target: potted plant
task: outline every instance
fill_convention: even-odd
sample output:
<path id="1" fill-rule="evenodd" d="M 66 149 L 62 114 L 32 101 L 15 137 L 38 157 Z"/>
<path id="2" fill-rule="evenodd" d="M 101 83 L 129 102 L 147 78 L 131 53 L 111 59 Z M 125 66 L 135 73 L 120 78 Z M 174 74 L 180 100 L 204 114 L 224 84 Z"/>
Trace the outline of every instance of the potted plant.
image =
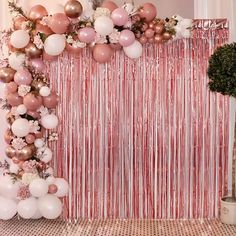
<path id="1" fill-rule="evenodd" d="M 226 44 L 216 49 L 212 56 L 210 57 L 208 70 L 207 72 L 210 79 L 209 87 L 211 91 L 218 92 L 224 95 L 228 95 L 236 98 L 236 43 L 232 43 L 230 44 Z M 223 223 L 236 225 L 236 207 L 235 184 L 235 163 L 236 165 L 235 155 L 233 155 L 232 174 L 232 196 L 226 196 L 221 199 L 221 220 Z M 235 138 L 234 141 L 234 150 L 236 146 Z M 236 133 L 234 130 L 234 138 L 236 137 Z"/>

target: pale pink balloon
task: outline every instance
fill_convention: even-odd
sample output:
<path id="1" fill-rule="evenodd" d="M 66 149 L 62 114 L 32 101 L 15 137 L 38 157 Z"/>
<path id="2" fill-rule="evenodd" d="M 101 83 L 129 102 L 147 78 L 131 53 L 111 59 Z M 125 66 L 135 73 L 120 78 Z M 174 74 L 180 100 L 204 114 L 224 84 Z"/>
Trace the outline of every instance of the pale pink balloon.
<path id="1" fill-rule="evenodd" d="M 78 47 L 80 46 L 75 45 L 71 45 L 67 43 L 66 46 L 66 50 L 72 55 L 76 58 L 79 58 L 80 54 L 81 54 L 82 48 Z"/>
<path id="2" fill-rule="evenodd" d="M 29 73 L 28 69 L 24 68 L 19 70 L 15 73 L 14 78 L 14 80 L 17 85 L 30 85 L 32 81 L 32 76 L 30 72 Z"/>
<path id="3" fill-rule="evenodd" d="M 123 8 L 121 7 L 116 9 L 112 12 L 111 17 L 112 19 L 114 24 L 118 26 L 122 26 L 124 25 L 128 22 L 129 18 L 128 14 L 126 10 Z"/>
<path id="4" fill-rule="evenodd" d="M 51 109 L 57 108 L 55 107 L 58 105 L 59 99 L 58 95 L 54 92 L 52 92 L 49 96 L 45 97 L 43 97 L 43 105 L 48 108 Z"/>
<path id="5" fill-rule="evenodd" d="M 34 111 L 38 110 L 42 105 L 42 101 L 43 101 L 41 96 L 33 94 L 34 93 L 28 93 L 23 99 L 23 103 L 27 109 L 27 110 Z"/>
<path id="6" fill-rule="evenodd" d="M 18 95 L 18 93 L 9 93 L 6 97 L 8 103 L 12 106 L 17 106 L 22 104 L 23 102 L 23 98 Z"/>
<path id="7" fill-rule="evenodd" d="M 94 41 L 96 34 L 95 30 L 93 28 L 89 27 L 84 27 L 86 28 L 81 28 L 78 32 L 78 37 L 81 42 L 88 43 L 92 43 L 90 42 Z"/>
<path id="8" fill-rule="evenodd" d="M 155 33 L 156 32 L 152 29 L 148 29 L 145 31 L 145 35 L 148 39 L 153 37 Z"/>
<path id="9" fill-rule="evenodd" d="M 105 44 L 97 44 L 93 49 L 93 57 L 97 62 L 101 63 L 105 63 L 109 61 L 110 61 L 111 58 L 113 54 L 113 51 L 109 45 Z"/>
<path id="10" fill-rule="evenodd" d="M 17 91 L 18 87 L 16 83 L 15 82 L 11 82 L 6 84 L 6 89 L 8 93 L 15 93 Z"/>
<path id="11" fill-rule="evenodd" d="M 47 61 L 55 61 L 57 58 L 57 56 L 52 56 L 48 54 L 44 51 L 43 54 L 43 59 Z"/>
<path id="12" fill-rule="evenodd" d="M 125 47 L 129 46 L 134 43 L 135 39 L 135 36 L 133 32 L 129 30 L 125 29 L 126 30 L 121 31 L 119 41 L 120 45 L 121 45 Z"/>
<path id="13" fill-rule="evenodd" d="M 42 59 L 40 58 L 34 58 L 36 59 L 31 59 L 30 61 L 30 65 L 38 72 L 43 72 L 45 70 L 46 66 Z"/>
<path id="14" fill-rule="evenodd" d="M 25 138 L 27 143 L 29 144 L 33 144 L 36 138 L 35 137 L 33 134 L 28 134 Z"/>
<path id="15" fill-rule="evenodd" d="M 112 1 L 105 0 L 102 4 L 101 7 L 109 9 L 111 12 L 114 11 L 117 7 L 118 9 L 118 5 Z"/>
<path id="16" fill-rule="evenodd" d="M 139 13 L 140 17 L 145 19 L 147 22 L 151 22 L 157 15 L 157 10 L 155 6 L 156 5 L 154 5 L 151 3 L 146 3 L 140 8 Z"/>
<path id="17" fill-rule="evenodd" d="M 43 17 L 48 15 L 48 13 L 45 7 L 41 5 L 36 5 L 34 6 L 30 9 L 29 16 L 30 19 L 35 21 L 43 18 Z"/>
<path id="18" fill-rule="evenodd" d="M 70 22 L 67 16 L 65 15 L 67 14 L 61 13 L 57 13 L 53 15 L 52 15 L 49 21 L 49 26 L 52 30 L 54 32 L 57 34 L 62 34 L 66 32 L 70 23 Z"/>

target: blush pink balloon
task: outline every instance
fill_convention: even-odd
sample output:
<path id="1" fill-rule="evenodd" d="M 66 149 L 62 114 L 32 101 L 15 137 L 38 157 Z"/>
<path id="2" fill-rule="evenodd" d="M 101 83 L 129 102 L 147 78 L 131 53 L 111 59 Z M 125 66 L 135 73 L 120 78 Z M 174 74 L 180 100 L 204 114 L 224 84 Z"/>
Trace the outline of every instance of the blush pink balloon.
<path id="1" fill-rule="evenodd" d="M 58 95 L 54 92 L 52 92 L 49 96 L 45 97 L 43 97 L 43 105 L 48 108 L 51 109 L 57 108 L 55 107 L 58 105 L 59 99 Z"/>
<path id="2" fill-rule="evenodd" d="M 47 61 L 53 61 L 57 59 L 57 56 L 52 56 L 48 54 L 44 51 L 43 54 L 43 59 Z"/>
<path id="3" fill-rule="evenodd" d="M 125 29 L 126 30 L 121 31 L 119 41 L 120 45 L 121 45 L 125 47 L 129 46 L 134 43 L 135 39 L 135 36 L 133 32 L 129 30 Z"/>
<path id="4" fill-rule="evenodd" d="M 144 35 L 142 35 L 139 40 L 140 43 L 142 44 L 146 44 L 148 40 L 146 36 Z"/>
<path id="5" fill-rule="evenodd" d="M 57 34 L 62 34 L 66 32 L 70 23 L 68 17 L 67 18 L 66 14 L 62 13 L 57 13 L 53 15 L 52 15 L 49 21 L 49 26 L 52 30 L 54 32 Z"/>
<path id="6" fill-rule="evenodd" d="M 112 12 L 111 17 L 112 19 L 114 24 L 118 26 L 122 26 L 124 25 L 128 22 L 129 18 L 128 14 L 126 10 L 123 8 L 121 7 L 116 9 Z"/>
<path id="7" fill-rule="evenodd" d="M 157 14 L 157 10 L 155 6 L 156 5 L 154 5 L 151 3 L 145 3 L 141 8 L 139 11 L 139 14 L 141 18 L 144 18 L 147 22 L 151 22 L 156 16 Z"/>
<path id="8" fill-rule="evenodd" d="M 24 68 L 19 70 L 15 73 L 14 78 L 14 80 L 17 85 L 30 85 L 32 81 L 32 76 L 30 72 L 29 73 L 28 69 Z"/>
<path id="9" fill-rule="evenodd" d="M 22 104 L 23 102 L 23 98 L 18 95 L 18 93 L 9 93 L 6 97 L 8 103 L 12 106 L 18 106 Z"/>
<path id="10" fill-rule="evenodd" d="M 56 193 L 58 189 L 57 185 L 53 184 L 52 184 L 50 185 L 49 186 L 48 193 L 53 194 L 55 194 Z"/>
<path id="11" fill-rule="evenodd" d="M 82 50 L 83 49 L 75 45 L 71 45 L 67 43 L 66 46 L 66 50 L 72 55 L 76 58 L 78 58 L 79 57 Z"/>
<path id="12" fill-rule="evenodd" d="M 78 37 L 81 42 L 88 43 L 92 43 L 90 42 L 94 41 L 96 34 L 95 30 L 93 28 L 89 27 L 87 27 L 80 29 L 78 32 Z"/>
<path id="13" fill-rule="evenodd" d="M 47 16 L 48 13 L 45 7 L 41 5 L 37 5 L 33 6 L 30 10 L 29 14 L 29 18 L 34 21 L 41 19 L 45 16 Z"/>
<path id="14" fill-rule="evenodd" d="M 42 105 L 42 101 L 43 101 L 41 96 L 36 95 L 32 93 L 28 93 L 23 99 L 23 103 L 27 109 L 27 110 L 34 111 L 38 110 Z"/>
<path id="15" fill-rule="evenodd" d="M 34 135 L 32 134 L 28 134 L 25 138 L 27 143 L 30 144 L 34 143 L 35 139 L 36 139 Z"/>
<path id="16" fill-rule="evenodd" d="M 153 37 L 155 33 L 156 32 L 152 29 L 148 29 L 145 31 L 145 35 L 148 39 Z"/>
<path id="17" fill-rule="evenodd" d="M 45 70 L 46 66 L 42 59 L 41 58 L 37 58 L 35 59 L 31 59 L 30 61 L 30 65 L 38 72 L 43 72 Z"/>
<path id="18" fill-rule="evenodd" d="M 7 93 L 15 93 L 17 91 L 18 87 L 16 83 L 14 82 L 9 82 L 11 83 L 7 83 L 6 86 Z"/>
<path id="19" fill-rule="evenodd" d="M 109 9 L 111 12 L 113 11 L 117 8 L 118 8 L 117 4 L 112 1 L 105 0 L 102 4 L 101 7 Z"/>
<path id="20" fill-rule="evenodd" d="M 109 45 L 105 44 L 97 44 L 93 49 L 93 57 L 95 60 L 96 61 L 100 63 L 105 63 L 109 61 L 110 61 L 111 58 L 113 54 L 113 50 L 112 49 Z"/>

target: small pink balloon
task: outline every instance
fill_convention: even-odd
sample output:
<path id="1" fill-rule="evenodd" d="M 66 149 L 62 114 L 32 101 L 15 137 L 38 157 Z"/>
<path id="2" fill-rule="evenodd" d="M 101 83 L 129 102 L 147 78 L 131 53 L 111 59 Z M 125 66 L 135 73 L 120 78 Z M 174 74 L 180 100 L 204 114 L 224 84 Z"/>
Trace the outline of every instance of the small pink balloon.
<path id="1" fill-rule="evenodd" d="M 125 29 L 126 30 L 121 31 L 119 40 L 120 46 L 121 44 L 124 48 L 125 47 L 129 46 L 134 43 L 135 39 L 135 36 L 133 32 L 129 30 Z"/>
<path id="2" fill-rule="evenodd" d="M 34 143 L 35 139 L 35 136 L 32 134 L 28 134 L 25 138 L 27 143 L 30 144 Z"/>
<path id="3" fill-rule="evenodd" d="M 109 61 L 110 61 L 111 58 L 113 54 L 113 51 L 109 45 L 105 44 L 97 44 L 93 49 L 93 57 L 95 60 L 96 61 L 100 63 L 105 63 Z"/>
<path id="4" fill-rule="evenodd" d="M 147 22 L 151 22 L 156 16 L 157 14 L 157 10 L 155 6 L 156 5 L 154 5 L 151 3 L 145 3 L 141 8 L 139 11 L 139 14 L 141 18 L 144 18 Z"/>
<path id="5" fill-rule="evenodd" d="M 28 69 L 24 68 L 19 70 L 15 73 L 14 78 L 14 80 L 17 85 L 30 85 L 32 81 L 32 76 L 30 72 L 29 73 Z"/>
<path id="6" fill-rule="evenodd" d="M 41 58 L 37 58 L 35 59 L 31 59 L 30 61 L 30 65 L 38 72 L 42 72 L 44 71 L 46 67 L 45 64 Z"/>
<path id="7" fill-rule="evenodd" d="M 37 5 L 33 6 L 30 10 L 29 14 L 29 18 L 34 21 L 42 19 L 45 15 L 46 17 L 48 13 L 45 7 L 41 5 Z"/>
<path id="8" fill-rule="evenodd" d="M 11 83 L 7 83 L 6 86 L 7 93 L 15 93 L 17 91 L 18 87 L 16 83 L 14 82 L 9 82 Z"/>
<path id="9" fill-rule="evenodd" d="M 78 37 L 81 42 L 88 43 L 92 43 L 90 42 L 94 41 L 96 34 L 95 30 L 93 28 L 89 27 L 84 27 L 86 28 L 81 28 L 78 32 Z"/>
<path id="10" fill-rule="evenodd" d="M 58 105 L 59 99 L 58 95 L 54 92 L 52 92 L 49 96 L 45 97 L 43 97 L 43 105 L 48 108 L 51 109 L 57 108 L 55 107 Z"/>
<path id="11" fill-rule="evenodd" d="M 139 40 L 140 43 L 142 44 L 146 44 L 148 40 L 146 36 L 144 35 L 142 35 Z"/>
<path id="12" fill-rule="evenodd" d="M 114 24 L 118 26 L 122 26 L 124 25 L 128 22 L 129 18 L 128 14 L 126 10 L 123 8 L 121 7 L 116 9 L 112 12 L 111 17 L 112 19 Z"/>
<path id="13" fill-rule="evenodd" d="M 148 29 L 145 31 L 145 35 L 148 39 L 153 37 L 155 33 L 156 32 L 152 29 Z"/>
<path id="14" fill-rule="evenodd" d="M 27 109 L 27 110 L 34 111 L 38 110 L 42 105 L 42 101 L 43 101 L 41 96 L 33 94 L 34 93 L 28 93 L 23 99 L 23 103 Z"/>
<path id="15" fill-rule="evenodd" d="M 34 111 L 27 111 L 27 114 L 35 119 L 39 119 L 40 118 L 40 114 L 38 112 Z"/>
<path id="16" fill-rule="evenodd" d="M 62 34 L 66 32 L 70 23 L 70 22 L 67 16 L 65 15 L 67 14 L 61 13 L 57 13 L 53 15 L 52 15 L 49 22 L 49 26 L 52 30 L 54 32 L 57 34 Z"/>
<path id="17" fill-rule="evenodd" d="M 76 45 L 71 45 L 67 43 L 66 46 L 66 50 L 72 55 L 76 58 L 79 58 L 80 54 L 81 54 L 82 48 L 81 48 Z"/>
<path id="18" fill-rule="evenodd" d="M 9 93 L 6 97 L 8 103 L 12 106 L 18 106 L 22 104 L 23 102 L 23 98 L 18 95 L 20 94 L 16 93 Z"/>
<path id="19" fill-rule="evenodd" d="M 57 56 L 52 56 L 48 54 L 44 51 L 43 54 L 43 59 L 47 61 L 55 61 L 57 58 Z"/>
<path id="20" fill-rule="evenodd" d="M 112 1 L 105 0 L 102 4 L 101 7 L 109 9 L 111 12 L 114 11 L 117 7 L 118 9 L 118 5 Z"/>
<path id="21" fill-rule="evenodd" d="M 53 194 L 55 194 L 57 192 L 58 188 L 55 184 L 51 184 L 50 186 L 49 184 L 48 193 Z"/>

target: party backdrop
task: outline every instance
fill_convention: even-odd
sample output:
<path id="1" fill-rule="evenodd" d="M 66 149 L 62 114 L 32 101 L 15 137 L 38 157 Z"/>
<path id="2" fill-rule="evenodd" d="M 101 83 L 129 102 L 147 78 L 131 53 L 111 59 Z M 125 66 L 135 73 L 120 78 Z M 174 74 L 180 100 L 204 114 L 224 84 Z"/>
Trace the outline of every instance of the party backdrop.
<path id="1" fill-rule="evenodd" d="M 59 129 L 59 142 L 51 147 L 56 150 L 54 166 L 60 176 L 67 178 L 71 185 L 70 195 L 65 201 L 66 208 L 64 216 L 69 219 L 88 218 L 185 218 L 217 217 L 220 197 L 226 193 L 227 186 L 228 120 L 229 102 L 228 98 L 209 92 L 206 72 L 209 58 L 214 49 L 228 40 L 228 26 L 226 20 L 194 20 L 193 38 L 173 41 L 166 44 L 154 45 L 147 45 L 144 50 L 143 56 L 138 60 L 127 59 L 122 52 L 117 52 L 111 62 L 107 64 L 98 64 L 93 61 L 89 50 L 84 50 L 79 60 L 66 55 L 60 57 L 58 61 L 49 65 L 52 85 L 60 94 L 61 102 L 57 111 L 61 121 Z"/>

